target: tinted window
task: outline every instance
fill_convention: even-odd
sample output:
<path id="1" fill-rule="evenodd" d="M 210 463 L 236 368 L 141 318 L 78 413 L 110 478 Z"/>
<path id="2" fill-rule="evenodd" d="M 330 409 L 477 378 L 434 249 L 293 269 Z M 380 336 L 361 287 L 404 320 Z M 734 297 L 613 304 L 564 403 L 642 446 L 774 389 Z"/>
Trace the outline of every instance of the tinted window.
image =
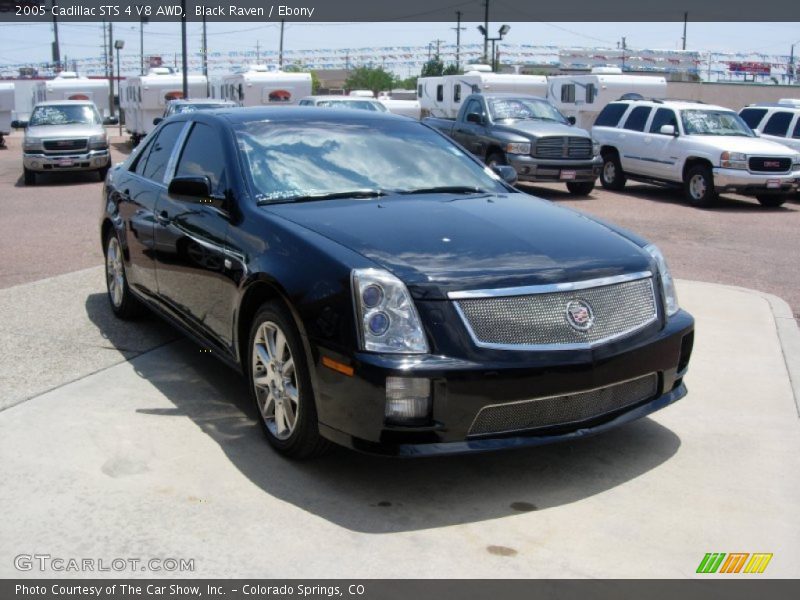
<path id="1" fill-rule="evenodd" d="M 798 119 L 797 123 L 794 129 L 793 136 L 793 138 L 800 139 L 800 119 Z"/>
<path id="2" fill-rule="evenodd" d="M 593 103 L 596 95 L 596 89 L 595 85 L 590 83 L 586 86 L 585 93 L 585 103 Z"/>
<path id="3" fill-rule="evenodd" d="M 438 85 L 437 88 L 437 101 L 443 101 L 443 85 Z"/>
<path id="4" fill-rule="evenodd" d="M 147 178 L 160 183 L 163 180 L 167 164 L 171 155 L 178 137 L 185 124 L 182 121 L 177 123 L 169 123 L 163 127 L 154 141 L 152 147 L 148 156 L 143 175 Z"/>
<path id="5" fill-rule="evenodd" d="M 224 159 L 218 138 L 212 128 L 197 122 L 192 129 L 181 153 L 176 172 L 176 176 L 207 176 L 211 183 L 211 188 L 214 193 L 218 193 L 224 191 L 219 189 L 219 185 L 222 180 L 224 169 Z"/>
<path id="6" fill-rule="evenodd" d="M 651 111 L 651 107 L 641 106 L 636 106 L 631 112 L 626 120 L 624 127 L 625 129 L 635 131 L 644 131 L 646 123 Z"/>
<path id="7" fill-rule="evenodd" d="M 423 96 L 423 85 L 421 84 L 419 84 L 417 90 L 417 94 L 419 98 L 422 98 Z"/>
<path id="8" fill-rule="evenodd" d="M 751 129 L 756 129 L 767 112 L 767 109 L 759 108 L 748 108 L 741 111 L 740 116 Z"/>
<path id="9" fill-rule="evenodd" d="M 567 84 L 561 86 L 561 101 L 567 103 L 575 103 L 575 84 Z"/>
<path id="10" fill-rule="evenodd" d="M 676 115 L 673 110 L 664 108 L 659 108 L 655 114 L 649 131 L 653 133 L 660 133 L 661 126 L 670 125 L 674 126 L 677 132 L 678 127 Z"/>
<path id="11" fill-rule="evenodd" d="M 138 155 L 134 160 L 129 169 L 139 175 L 144 175 L 144 169 L 146 165 L 147 159 L 147 155 L 152 147 L 152 143 L 149 143 L 141 148 Z"/>
<path id="12" fill-rule="evenodd" d="M 454 102 L 458 102 L 457 103 L 461 101 L 461 85 L 457 83 L 454 87 Z"/>
<path id="13" fill-rule="evenodd" d="M 787 136 L 789 126 L 794 115 L 789 112 L 775 112 L 769 119 L 764 127 L 763 134 L 785 137 Z"/>
<path id="14" fill-rule="evenodd" d="M 622 116 L 627 108 L 627 104 L 613 103 L 607 105 L 599 114 L 595 122 L 595 126 L 608 126 L 613 127 L 617 126 Z"/>

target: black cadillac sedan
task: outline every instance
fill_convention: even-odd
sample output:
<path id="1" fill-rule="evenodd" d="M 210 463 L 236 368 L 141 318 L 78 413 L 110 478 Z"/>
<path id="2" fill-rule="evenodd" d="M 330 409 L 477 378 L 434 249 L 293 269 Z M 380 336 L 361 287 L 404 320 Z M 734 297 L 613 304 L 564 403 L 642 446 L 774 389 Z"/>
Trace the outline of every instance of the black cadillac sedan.
<path id="1" fill-rule="evenodd" d="M 679 308 L 673 281 L 660 250 L 633 234 L 515 190 L 503 180 L 505 170 L 492 171 L 442 134 L 416 121 L 379 113 L 283 107 L 221 110 L 178 115 L 162 122 L 106 180 L 100 226 L 111 308 L 119 318 L 131 318 L 144 307 L 153 310 L 245 375 L 268 442 L 281 453 L 294 457 L 314 456 L 336 443 L 364 451 L 405 455 L 422 455 L 536 445 L 600 432 L 653 412 L 683 397 L 694 328 L 692 317 Z"/>

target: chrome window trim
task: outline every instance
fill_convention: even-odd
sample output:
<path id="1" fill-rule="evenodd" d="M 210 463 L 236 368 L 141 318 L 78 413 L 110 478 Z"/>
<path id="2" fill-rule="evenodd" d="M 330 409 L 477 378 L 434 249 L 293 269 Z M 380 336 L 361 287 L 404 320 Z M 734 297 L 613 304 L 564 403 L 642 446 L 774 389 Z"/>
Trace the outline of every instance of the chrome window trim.
<path id="1" fill-rule="evenodd" d="M 501 288 L 493 290 L 481 290 L 462 292 L 449 292 L 448 297 L 454 301 L 453 305 L 474 344 L 480 348 L 516 351 L 560 351 L 589 350 L 601 345 L 626 337 L 644 329 L 658 320 L 660 303 L 656 295 L 656 288 L 653 276 L 650 271 L 600 278 L 578 282 L 509 288 Z M 480 341 L 457 300 L 464 299 L 507 297 L 548 293 L 574 291 L 622 283 L 648 278 L 653 296 L 655 311 L 650 319 L 622 332 L 591 342 L 580 342 L 537 344 L 505 344 Z"/>
<path id="2" fill-rule="evenodd" d="M 649 271 L 645 271 L 576 282 L 572 282 L 503 288 L 491 289 L 448 292 L 448 298 L 452 300 L 503 297 L 508 297 L 570 291 L 604 286 L 653 277 L 653 273 Z"/>

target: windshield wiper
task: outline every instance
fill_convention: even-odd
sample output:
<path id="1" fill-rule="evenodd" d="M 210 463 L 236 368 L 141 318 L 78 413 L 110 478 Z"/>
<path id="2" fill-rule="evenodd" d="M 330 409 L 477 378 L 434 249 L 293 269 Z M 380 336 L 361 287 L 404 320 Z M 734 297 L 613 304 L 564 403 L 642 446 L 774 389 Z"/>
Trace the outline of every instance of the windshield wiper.
<path id="1" fill-rule="evenodd" d="M 490 192 L 489 191 L 478 187 L 470 186 L 441 186 L 437 187 L 420 188 L 409 190 L 399 191 L 396 193 L 405 195 L 414 194 L 423 194 L 448 193 L 457 194 L 461 193 L 466 194 L 481 193 L 485 194 Z"/>
<path id="2" fill-rule="evenodd" d="M 289 202 L 302 202 L 324 200 L 354 198 L 368 198 L 385 196 L 389 194 L 389 191 L 378 189 L 360 189 L 351 191 L 338 192 L 318 193 L 312 194 L 259 199 L 257 203 L 259 205 Z"/>

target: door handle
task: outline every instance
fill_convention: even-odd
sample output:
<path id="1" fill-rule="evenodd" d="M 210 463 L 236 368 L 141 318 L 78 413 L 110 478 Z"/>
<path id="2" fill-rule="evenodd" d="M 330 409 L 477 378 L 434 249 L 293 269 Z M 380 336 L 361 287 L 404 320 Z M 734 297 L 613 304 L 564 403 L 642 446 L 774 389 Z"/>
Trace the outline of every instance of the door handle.
<path id="1" fill-rule="evenodd" d="M 166 210 L 163 210 L 156 215 L 156 219 L 160 225 L 168 225 L 172 222 Z"/>

